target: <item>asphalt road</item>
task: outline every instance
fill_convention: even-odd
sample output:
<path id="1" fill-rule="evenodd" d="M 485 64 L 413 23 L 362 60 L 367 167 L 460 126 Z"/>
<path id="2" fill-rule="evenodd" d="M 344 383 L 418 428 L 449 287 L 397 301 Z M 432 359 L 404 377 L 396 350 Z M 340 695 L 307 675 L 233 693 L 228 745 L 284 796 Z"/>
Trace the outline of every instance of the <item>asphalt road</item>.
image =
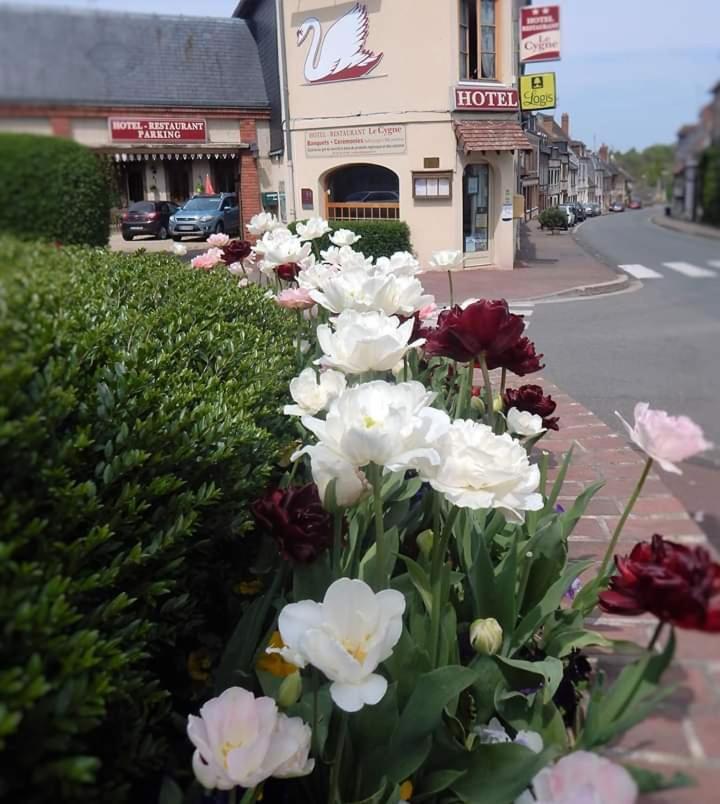
<path id="1" fill-rule="evenodd" d="M 686 414 L 700 424 L 716 448 L 687 463 L 681 478 L 664 472 L 664 479 L 704 529 L 716 547 L 720 546 L 720 241 L 673 232 L 653 224 L 649 218 L 660 213 L 659 209 L 619 213 L 585 221 L 575 235 L 580 243 L 595 256 L 638 279 L 630 291 L 589 299 L 535 305 L 531 321 L 531 336 L 546 357 L 546 375 L 619 432 L 625 432 L 613 411 L 618 410 L 630 421 L 637 400 L 675 414 Z"/>

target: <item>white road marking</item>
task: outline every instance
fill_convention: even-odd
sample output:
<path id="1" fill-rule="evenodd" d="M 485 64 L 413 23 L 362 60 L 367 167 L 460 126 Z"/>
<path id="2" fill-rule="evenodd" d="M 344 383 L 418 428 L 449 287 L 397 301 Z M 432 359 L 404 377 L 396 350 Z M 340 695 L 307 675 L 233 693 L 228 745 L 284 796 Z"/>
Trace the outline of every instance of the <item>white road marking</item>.
<path id="1" fill-rule="evenodd" d="M 632 276 L 639 279 L 663 278 L 662 274 L 641 264 L 620 264 L 618 267 Z"/>
<path id="2" fill-rule="evenodd" d="M 709 269 L 703 268 L 687 262 L 667 262 L 662 264 L 664 266 L 692 278 L 707 278 L 716 277 L 717 273 Z"/>

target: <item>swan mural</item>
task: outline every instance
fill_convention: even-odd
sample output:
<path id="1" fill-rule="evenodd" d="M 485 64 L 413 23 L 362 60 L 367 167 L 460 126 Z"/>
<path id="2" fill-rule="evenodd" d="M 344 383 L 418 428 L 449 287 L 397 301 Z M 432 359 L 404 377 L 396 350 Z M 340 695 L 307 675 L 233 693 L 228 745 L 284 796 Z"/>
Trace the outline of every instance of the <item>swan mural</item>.
<path id="1" fill-rule="evenodd" d="M 339 19 L 331 25 L 323 37 L 322 28 L 318 19 L 311 17 L 305 20 L 297 31 L 297 45 L 299 46 L 310 36 L 311 42 L 304 66 L 304 78 L 309 83 L 321 83 L 366 77 L 382 59 L 383 53 L 376 54 L 365 49 L 369 28 L 367 7 L 358 3 Z"/>

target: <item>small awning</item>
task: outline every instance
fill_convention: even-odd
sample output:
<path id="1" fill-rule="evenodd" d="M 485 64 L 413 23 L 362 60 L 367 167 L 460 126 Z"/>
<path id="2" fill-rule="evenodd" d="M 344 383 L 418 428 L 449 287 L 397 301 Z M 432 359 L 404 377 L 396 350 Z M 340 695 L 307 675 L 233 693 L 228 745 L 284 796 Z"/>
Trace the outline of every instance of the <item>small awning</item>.
<path id="1" fill-rule="evenodd" d="M 241 143 L 230 145 L 196 144 L 184 147 L 169 143 L 163 146 L 159 145 L 113 145 L 96 147 L 94 152 L 109 155 L 117 162 L 160 160 L 230 159 L 238 157 L 239 152 L 251 148 L 247 143 Z"/>
<path id="2" fill-rule="evenodd" d="M 465 153 L 484 151 L 499 151 L 532 150 L 533 147 L 530 143 L 518 122 L 513 121 L 459 120 L 455 122 L 455 131 L 458 142 Z"/>

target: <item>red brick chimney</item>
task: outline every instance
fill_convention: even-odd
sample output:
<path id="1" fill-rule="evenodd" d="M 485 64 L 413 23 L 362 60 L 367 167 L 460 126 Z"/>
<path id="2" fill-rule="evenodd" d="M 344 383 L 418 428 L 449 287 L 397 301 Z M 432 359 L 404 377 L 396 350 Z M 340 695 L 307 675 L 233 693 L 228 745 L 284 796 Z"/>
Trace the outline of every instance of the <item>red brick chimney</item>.
<path id="1" fill-rule="evenodd" d="M 566 137 L 570 138 L 570 127 L 569 114 L 564 112 L 561 116 L 561 127 Z"/>
<path id="2" fill-rule="evenodd" d="M 598 150 L 599 156 L 601 160 L 607 162 L 608 160 L 608 146 L 603 143 Z"/>

